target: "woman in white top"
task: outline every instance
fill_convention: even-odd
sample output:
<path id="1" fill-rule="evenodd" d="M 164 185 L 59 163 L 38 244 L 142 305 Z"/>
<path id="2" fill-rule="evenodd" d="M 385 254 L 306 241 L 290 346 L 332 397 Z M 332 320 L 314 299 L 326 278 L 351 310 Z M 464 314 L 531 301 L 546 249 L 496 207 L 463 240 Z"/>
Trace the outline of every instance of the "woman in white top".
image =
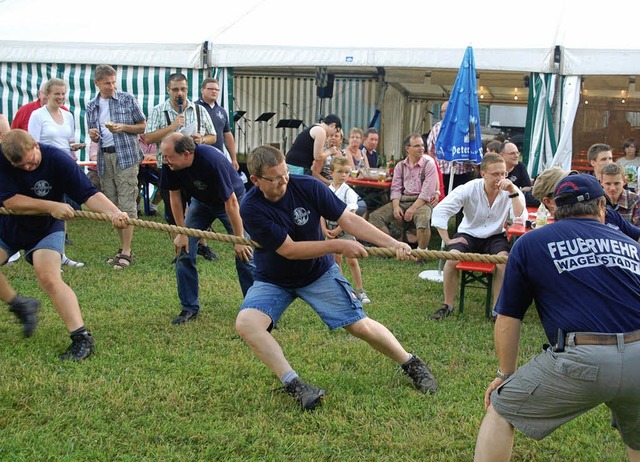
<path id="1" fill-rule="evenodd" d="M 75 141 L 75 122 L 72 114 L 68 111 L 60 109 L 66 99 L 67 86 L 64 80 L 57 78 L 52 78 L 44 85 L 44 93 L 47 100 L 46 104 L 32 113 L 29 120 L 28 131 L 37 143 L 55 146 L 69 154 L 73 159 L 78 160 L 74 152 L 81 147 Z M 84 263 L 71 260 L 63 252 L 62 259 L 63 265 L 82 267 Z M 67 202 L 75 208 L 80 209 L 79 205 L 67 198 Z"/>
<path id="2" fill-rule="evenodd" d="M 71 148 L 76 147 L 75 138 L 75 122 L 72 114 L 68 111 L 60 109 L 66 100 L 67 86 L 63 79 L 56 78 L 52 78 L 45 84 L 44 91 L 47 101 L 46 105 L 34 111 L 31 115 L 28 126 L 28 131 L 36 141 L 40 143 L 54 146 L 68 153 L 72 158 L 77 159 Z"/>

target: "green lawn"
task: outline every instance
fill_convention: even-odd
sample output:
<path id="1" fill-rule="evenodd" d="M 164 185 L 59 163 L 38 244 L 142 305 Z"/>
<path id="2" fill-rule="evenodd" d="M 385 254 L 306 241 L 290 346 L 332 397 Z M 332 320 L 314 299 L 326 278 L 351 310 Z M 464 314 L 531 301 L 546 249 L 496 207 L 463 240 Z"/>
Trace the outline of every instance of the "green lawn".
<path id="1" fill-rule="evenodd" d="M 118 249 L 116 234 L 107 223 L 78 219 L 68 226 L 73 243 L 66 251 L 71 258 L 88 263 L 85 268 L 64 269 L 64 280 L 76 290 L 86 323 L 97 341 L 97 353 L 81 364 L 62 363 L 56 358 L 70 344 L 64 325 L 36 284 L 31 267 L 22 260 L 1 270 L 20 293 L 43 298 L 42 320 L 33 338 L 23 340 L 19 324 L 7 310 L 0 318 L 0 461 L 207 461 L 211 460 L 320 461 L 471 461 L 477 432 L 483 413 L 483 393 L 498 367 L 493 349 L 492 324 L 484 318 L 483 292 L 470 289 L 464 315 L 432 323 L 427 316 L 442 303 L 442 285 L 418 279 L 420 270 L 437 268 L 434 260 L 425 266 L 373 257 L 361 261 L 365 284 L 372 302 L 365 310 L 373 318 L 388 326 L 408 350 L 428 361 L 442 388 L 433 397 L 418 393 L 396 365 L 344 331 L 329 332 L 308 306 L 298 302 L 291 306 L 274 333 L 295 369 L 304 379 L 328 390 L 324 404 L 314 412 L 302 412 L 288 395 L 275 391 L 281 384 L 256 358 L 234 331 L 234 319 L 241 300 L 230 243 L 211 242 L 221 260 L 213 263 L 199 259 L 202 312 L 196 321 L 183 326 L 171 326 L 170 321 L 180 310 L 171 260 L 173 247 L 166 233 L 140 228 L 134 236 L 134 264 L 118 273 L 103 262 Z M 625 461 L 625 449 L 616 432 L 610 428 L 608 410 L 600 406 L 539 443 L 517 434 L 513 461 Z M 521 363 L 539 351 L 545 337 L 533 309 L 523 324 Z M 434 237 L 431 248 L 440 248 Z"/>

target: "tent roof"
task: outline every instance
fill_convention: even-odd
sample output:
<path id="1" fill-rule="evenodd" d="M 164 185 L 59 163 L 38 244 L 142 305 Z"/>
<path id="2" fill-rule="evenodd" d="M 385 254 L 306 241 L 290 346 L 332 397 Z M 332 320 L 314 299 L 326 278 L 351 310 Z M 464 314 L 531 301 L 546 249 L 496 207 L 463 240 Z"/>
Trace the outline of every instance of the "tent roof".
<path id="1" fill-rule="evenodd" d="M 473 46 L 477 70 L 537 72 L 559 72 L 566 75 L 599 74 L 640 74 L 640 36 L 634 28 L 618 24 L 625 18 L 636 17 L 640 11 L 639 4 L 610 0 L 605 8 L 588 8 L 571 0 L 541 0 L 525 11 L 510 0 L 439 2 L 408 0 L 377 6 L 354 0 L 345 0 L 328 8 L 300 6 L 299 0 L 245 0 L 218 4 L 205 0 L 190 0 L 165 6 L 149 1 L 112 0 L 106 3 L 88 4 L 83 0 L 68 0 L 59 5 L 41 0 L 0 0 L 0 62 L 35 62 L 95 64 L 105 62 L 122 65 L 195 68 L 211 65 L 220 67 L 369 66 L 457 69 L 467 46 Z M 554 69 L 553 55 L 555 45 L 563 48 L 562 62 Z M 203 62 L 204 42 L 211 48 L 210 63 Z"/>

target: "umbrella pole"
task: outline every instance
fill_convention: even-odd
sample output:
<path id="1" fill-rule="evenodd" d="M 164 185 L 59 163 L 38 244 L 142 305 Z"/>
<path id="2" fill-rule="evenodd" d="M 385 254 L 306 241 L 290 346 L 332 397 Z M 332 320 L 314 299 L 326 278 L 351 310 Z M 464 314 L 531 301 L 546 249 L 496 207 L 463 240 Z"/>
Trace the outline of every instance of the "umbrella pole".
<path id="1" fill-rule="evenodd" d="M 448 193 L 447 194 L 451 193 L 453 189 L 454 179 L 454 170 L 456 162 L 452 160 L 450 168 L 449 181 Z M 438 266 L 438 270 L 440 274 L 442 273 L 445 260 L 441 259 L 439 259 Z M 441 241 L 441 250 L 444 251 L 445 249 L 445 245 L 444 241 Z"/>

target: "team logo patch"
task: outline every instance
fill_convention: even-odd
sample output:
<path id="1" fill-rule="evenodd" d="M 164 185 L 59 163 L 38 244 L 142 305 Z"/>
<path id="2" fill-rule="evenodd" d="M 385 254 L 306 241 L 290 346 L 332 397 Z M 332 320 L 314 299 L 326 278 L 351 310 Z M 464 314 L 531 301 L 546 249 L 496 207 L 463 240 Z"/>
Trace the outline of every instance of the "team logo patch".
<path id="1" fill-rule="evenodd" d="M 308 222 L 310 213 L 309 211 L 301 207 L 297 207 L 293 212 L 293 215 L 294 221 L 298 226 L 302 226 L 306 224 Z"/>
<path id="2" fill-rule="evenodd" d="M 200 181 L 194 181 L 193 184 L 198 190 L 203 191 L 207 189 L 207 185 L 204 183 Z"/>
<path id="3" fill-rule="evenodd" d="M 39 180 L 41 181 L 36 182 L 32 189 L 36 195 L 40 197 L 44 197 L 48 195 L 52 188 L 48 181 L 44 180 Z"/>

